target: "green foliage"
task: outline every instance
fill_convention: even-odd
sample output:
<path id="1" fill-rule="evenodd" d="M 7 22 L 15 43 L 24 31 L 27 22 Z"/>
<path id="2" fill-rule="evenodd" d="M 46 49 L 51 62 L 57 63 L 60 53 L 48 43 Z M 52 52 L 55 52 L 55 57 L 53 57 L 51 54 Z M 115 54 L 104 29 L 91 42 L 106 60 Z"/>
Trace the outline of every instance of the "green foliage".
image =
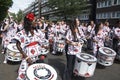
<path id="1" fill-rule="evenodd" d="M 17 17 L 17 21 L 20 22 L 21 22 L 23 18 L 23 14 L 22 10 L 19 10 L 17 14 L 16 13 Z"/>
<path id="2" fill-rule="evenodd" d="M 57 7 L 58 9 L 59 10 L 63 12 L 63 14 L 61 15 L 68 16 L 72 16 L 80 14 L 83 9 L 87 7 L 87 1 L 85 0 L 49 0 L 48 3 L 49 3 L 49 7 L 53 9 Z"/>
<path id="3" fill-rule="evenodd" d="M 22 21 L 23 17 L 23 13 L 22 10 L 19 10 L 17 14 L 13 13 L 10 13 L 11 17 L 12 15 L 15 21 L 16 20 L 18 23 Z"/>
<path id="4" fill-rule="evenodd" d="M 0 0 L 0 21 L 2 21 L 7 15 L 9 7 L 11 7 L 13 3 L 13 1 L 11 0 Z"/>

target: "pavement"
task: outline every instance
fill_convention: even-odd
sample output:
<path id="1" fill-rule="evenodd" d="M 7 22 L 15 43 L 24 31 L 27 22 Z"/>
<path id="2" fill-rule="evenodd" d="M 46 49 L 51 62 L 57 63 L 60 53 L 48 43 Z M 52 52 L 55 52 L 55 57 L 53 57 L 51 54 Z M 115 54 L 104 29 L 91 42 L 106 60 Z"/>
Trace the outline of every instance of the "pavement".
<path id="1" fill-rule="evenodd" d="M 112 66 L 106 67 L 102 66 L 98 64 L 97 64 L 94 75 L 92 77 L 88 78 L 76 77 L 72 79 L 75 80 L 120 80 L 120 61 L 115 60 L 114 64 Z M 20 63 L 21 62 L 15 63 L 8 62 L 7 64 L 5 64 L 3 62 L 4 58 L 4 54 L 1 54 L 0 52 L 0 80 L 16 80 L 17 75 L 17 71 L 19 67 Z M 48 54 L 46 60 L 45 58 L 45 63 L 49 64 L 50 65 L 55 68 L 55 69 L 57 72 L 58 77 L 57 80 L 62 80 L 62 78 L 64 74 L 66 63 L 66 58 L 65 54 L 61 55 L 56 55 Z"/>

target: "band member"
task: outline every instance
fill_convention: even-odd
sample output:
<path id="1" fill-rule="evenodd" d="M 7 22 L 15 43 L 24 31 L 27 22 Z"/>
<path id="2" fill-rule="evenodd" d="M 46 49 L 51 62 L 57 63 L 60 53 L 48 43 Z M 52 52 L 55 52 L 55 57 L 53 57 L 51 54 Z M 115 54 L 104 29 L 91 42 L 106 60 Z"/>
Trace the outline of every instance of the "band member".
<path id="1" fill-rule="evenodd" d="M 106 38 L 105 39 L 105 43 L 104 41 L 105 47 L 109 47 L 112 48 L 112 31 L 109 26 L 109 22 L 106 21 L 104 24 L 103 30 Z"/>
<path id="2" fill-rule="evenodd" d="M 17 80 L 26 80 L 25 72 L 29 65 L 30 65 L 37 60 L 41 50 L 41 47 L 44 47 L 41 43 L 44 39 L 45 38 L 43 33 L 39 30 L 34 27 L 33 28 L 32 22 L 34 19 L 34 15 L 33 13 L 29 13 L 25 16 L 24 21 L 24 29 L 17 33 L 15 37 L 14 38 L 16 41 L 16 45 L 21 54 L 22 54 L 23 58 L 21 64 L 19 68 Z M 42 56 L 40 56 L 40 59 L 42 60 L 45 58 Z"/>
<path id="3" fill-rule="evenodd" d="M 97 56 L 97 52 L 99 48 L 104 46 L 104 42 L 105 36 L 103 29 L 103 23 L 101 23 L 97 26 L 96 27 L 95 32 L 95 36 L 93 38 L 93 52 L 94 56 Z"/>
<path id="4" fill-rule="evenodd" d="M 81 37 L 81 33 L 80 35 L 79 30 L 75 23 L 77 23 L 75 22 L 71 24 L 70 25 L 70 29 L 67 33 L 66 37 L 66 41 L 68 45 L 68 48 L 66 56 L 67 60 L 67 66 L 66 79 L 64 80 L 72 80 L 73 72 L 74 64 L 75 60 L 75 56 L 78 52 L 79 54 L 79 49 L 81 46 L 81 44 L 79 44 L 79 40 Z"/>
<path id="5" fill-rule="evenodd" d="M 115 26 L 117 26 L 114 30 L 114 37 L 113 44 L 113 48 L 117 53 L 117 57 L 116 58 L 120 60 L 120 21 L 117 21 L 117 25 Z"/>
<path id="6" fill-rule="evenodd" d="M 16 22 L 14 20 L 12 16 L 10 16 L 8 26 L 6 29 L 7 30 L 6 35 L 3 36 L 3 43 L 4 49 L 4 53 L 6 53 L 7 46 L 12 42 L 13 41 L 11 41 L 14 36 L 17 32 L 17 28 L 18 30 L 17 26 L 18 27 Z M 5 54 L 5 58 L 3 63 L 7 63 L 6 55 Z"/>
<path id="7" fill-rule="evenodd" d="M 5 19 L 1 24 L 1 30 L 0 28 L 1 33 L 0 37 L 2 38 L 2 52 L 4 55 L 5 51 L 6 46 L 4 44 L 6 38 L 9 25 L 10 21 L 9 19 Z"/>
<path id="8" fill-rule="evenodd" d="M 93 38 L 95 34 L 95 29 L 94 31 L 95 27 L 94 21 L 91 21 L 89 27 L 88 25 L 87 34 L 87 38 L 86 36 L 87 40 L 87 48 L 91 50 L 93 49 Z"/>

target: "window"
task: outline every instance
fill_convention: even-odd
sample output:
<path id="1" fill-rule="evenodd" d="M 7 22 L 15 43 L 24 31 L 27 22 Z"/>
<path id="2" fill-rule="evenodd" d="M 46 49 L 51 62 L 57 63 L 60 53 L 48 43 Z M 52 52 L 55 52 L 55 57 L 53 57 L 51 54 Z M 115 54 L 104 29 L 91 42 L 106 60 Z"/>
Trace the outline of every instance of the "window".
<path id="1" fill-rule="evenodd" d="M 120 5 L 120 0 L 118 0 L 118 5 Z"/>
<path id="2" fill-rule="evenodd" d="M 105 7 L 109 6 L 108 5 L 108 1 L 106 0 L 105 3 Z"/>
<path id="3" fill-rule="evenodd" d="M 97 3 L 97 8 L 100 8 L 100 2 Z"/>
<path id="4" fill-rule="evenodd" d="M 119 18 L 120 18 L 120 11 L 116 12 L 116 17 Z"/>
<path id="5" fill-rule="evenodd" d="M 117 0 L 113 0 L 113 5 L 117 5 Z"/>
<path id="6" fill-rule="evenodd" d="M 106 18 L 111 18 L 111 12 L 108 12 L 105 14 Z"/>
<path id="7" fill-rule="evenodd" d="M 108 6 L 111 6 L 112 2 L 111 0 L 108 0 Z"/>

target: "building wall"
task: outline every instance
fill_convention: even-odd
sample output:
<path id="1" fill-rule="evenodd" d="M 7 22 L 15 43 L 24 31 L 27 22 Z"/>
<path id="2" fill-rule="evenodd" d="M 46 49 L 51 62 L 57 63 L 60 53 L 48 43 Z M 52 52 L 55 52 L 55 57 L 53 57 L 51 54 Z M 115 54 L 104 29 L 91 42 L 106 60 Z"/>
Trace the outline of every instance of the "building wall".
<path id="1" fill-rule="evenodd" d="M 119 18 L 120 20 L 120 0 L 97 0 L 97 5 L 96 14 L 96 18 L 98 22 L 103 22 L 107 20 L 108 21 L 112 24 L 114 25 Z"/>

